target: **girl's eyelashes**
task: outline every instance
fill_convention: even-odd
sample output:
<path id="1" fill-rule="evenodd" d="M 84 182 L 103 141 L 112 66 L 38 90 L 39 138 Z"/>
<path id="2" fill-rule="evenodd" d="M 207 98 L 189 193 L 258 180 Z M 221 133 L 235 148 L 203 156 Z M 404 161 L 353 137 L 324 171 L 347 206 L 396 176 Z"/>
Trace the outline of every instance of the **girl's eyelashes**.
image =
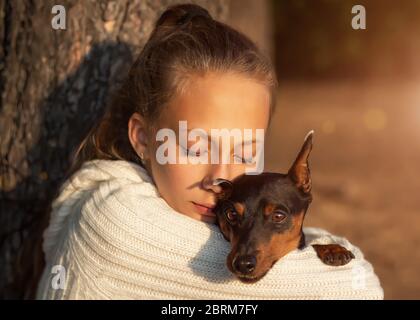
<path id="1" fill-rule="evenodd" d="M 193 156 L 197 157 L 201 156 L 203 153 L 203 155 L 209 153 L 206 151 L 205 150 L 202 154 L 200 150 L 198 150 L 195 152 L 190 153 L 191 151 L 191 149 L 187 149 L 187 151 L 189 155 L 195 157 Z"/>
<path id="2" fill-rule="evenodd" d="M 206 150 L 202 153 L 201 154 L 201 150 L 198 149 L 196 152 L 192 152 L 190 148 L 185 148 L 181 146 L 182 151 L 185 156 L 198 157 L 199 157 L 203 154 L 208 154 L 208 151 Z M 239 159 L 239 161 L 243 164 L 251 164 L 254 162 L 253 157 L 251 157 L 245 158 L 239 155 L 234 155 L 234 158 Z"/>
<path id="3" fill-rule="evenodd" d="M 238 155 L 235 155 L 233 156 L 241 161 L 241 163 L 246 164 L 251 164 L 253 163 L 253 159 L 252 157 L 246 158 L 244 158 Z"/>
<path id="4" fill-rule="evenodd" d="M 201 154 L 200 150 L 195 151 L 197 152 L 192 152 L 190 148 L 185 148 L 181 146 L 181 148 L 183 151 L 184 155 L 188 156 L 197 157 L 201 156 Z M 205 150 L 203 154 L 207 154 L 207 150 L 206 152 Z"/>

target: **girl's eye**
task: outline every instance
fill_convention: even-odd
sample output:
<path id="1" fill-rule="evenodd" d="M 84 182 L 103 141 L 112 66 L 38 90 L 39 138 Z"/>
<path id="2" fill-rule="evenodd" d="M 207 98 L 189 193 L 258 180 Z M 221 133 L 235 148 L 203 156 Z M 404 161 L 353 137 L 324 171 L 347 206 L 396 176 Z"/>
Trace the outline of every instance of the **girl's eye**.
<path id="1" fill-rule="evenodd" d="M 200 156 L 200 151 L 196 151 L 195 153 L 191 153 L 191 149 L 187 149 L 187 152 L 189 156 L 193 156 L 196 157 Z"/>
<path id="2" fill-rule="evenodd" d="M 183 148 L 185 154 L 189 156 L 195 157 L 199 157 L 201 154 L 199 150 L 198 149 L 195 153 L 190 151 L 192 150 L 190 149 L 186 148 L 188 149 Z M 205 155 L 208 152 L 204 152 Z"/>
<path id="3" fill-rule="evenodd" d="M 251 164 L 253 163 L 253 159 L 251 158 L 244 158 L 240 156 L 236 155 L 234 157 L 239 159 L 241 162 L 242 163 L 247 164 Z"/>
<path id="4" fill-rule="evenodd" d="M 237 213 L 234 209 L 230 208 L 228 208 L 225 212 L 227 219 L 231 222 L 235 222 L 237 218 Z"/>
<path id="5" fill-rule="evenodd" d="M 280 211 L 274 211 L 272 217 L 273 222 L 276 223 L 281 223 L 285 220 L 286 216 L 287 215 Z"/>

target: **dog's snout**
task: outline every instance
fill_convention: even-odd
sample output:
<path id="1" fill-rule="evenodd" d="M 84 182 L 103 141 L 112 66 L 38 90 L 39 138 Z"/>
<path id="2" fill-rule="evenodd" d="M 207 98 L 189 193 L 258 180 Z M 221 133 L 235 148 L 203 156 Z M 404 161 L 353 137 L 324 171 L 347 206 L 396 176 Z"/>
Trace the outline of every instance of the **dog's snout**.
<path id="1" fill-rule="evenodd" d="M 248 274 L 252 273 L 255 269 L 257 261 L 255 256 L 253 255 L 243 255 L 235 258 L 233 262 L 233 266 L 235 270 L 243 274 Z"/>

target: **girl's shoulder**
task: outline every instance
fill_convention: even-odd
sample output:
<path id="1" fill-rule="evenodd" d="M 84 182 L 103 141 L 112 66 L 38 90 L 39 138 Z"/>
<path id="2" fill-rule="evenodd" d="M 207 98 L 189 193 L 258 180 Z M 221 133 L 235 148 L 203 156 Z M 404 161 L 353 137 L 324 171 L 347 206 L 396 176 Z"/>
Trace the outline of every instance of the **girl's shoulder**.
<path id="1" fill-rule="evenodd" d="M 44 233 L 44 251 L 47 257 L 52 253 L 62 237 L 77 236 L 92 239 L 92 234 L 98 233 L 103 241 L 113 241 L 115 236 L 114 232 L 118 226 L 133 226 L 132 221 L 137 214 L 142 211 L 142 205 L 148 203 L 144 200 L 157 197 L 157 191 L 146 171 L 141 167 L 127 161 L 118 160 L 114 161 L 108 160 L 93 160 L 87 162 L 63 184 L 58 197 L 53 201 L 49 225 Z M 136 208 L 135 213 L 132 208 Z"/>

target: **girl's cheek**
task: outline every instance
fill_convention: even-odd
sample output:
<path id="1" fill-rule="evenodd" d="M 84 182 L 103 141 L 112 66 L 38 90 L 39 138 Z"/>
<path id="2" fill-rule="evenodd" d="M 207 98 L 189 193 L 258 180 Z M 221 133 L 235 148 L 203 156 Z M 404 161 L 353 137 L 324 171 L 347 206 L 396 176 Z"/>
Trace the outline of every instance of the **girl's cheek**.
<path id="1" fill-rule="evenodd" d="M 170 180 L 177 184 L 177 187 L 189 187 L 193 185 L 198 186 L 205 177 L 209 175 L 213 176 L 215 178 L 219 177 L 231 180 L 245 173 L 246 165 L 238 164 L 234 164 L 228 165 L 224 168 L 217 168 L 217 166 L 208 164 L 184 164 L 182 165 L 167 165 L 165 169 L 166 175 Z"/>
<path id="2" fill-rule="evenodd" d="M 246 165 L 244 164 L 235 164 L 237 165 L 232 165 L 230 171 L 230 179 L 228 180 L 232 180 L 237 177 L 245 173 L 246 167 Z"/>
<path id="3" fill-rule="evenodd" d="M 165 175 L 169 181 L 173 184 L 176 189 L 183 188 L 188 188 L 193 185 L 197 185 L 205 176 L 207 171 L 204 165 L 182 164 L 177 164 L 173 165 L 163 165 L 162 168 L 165 173 Z"/>

